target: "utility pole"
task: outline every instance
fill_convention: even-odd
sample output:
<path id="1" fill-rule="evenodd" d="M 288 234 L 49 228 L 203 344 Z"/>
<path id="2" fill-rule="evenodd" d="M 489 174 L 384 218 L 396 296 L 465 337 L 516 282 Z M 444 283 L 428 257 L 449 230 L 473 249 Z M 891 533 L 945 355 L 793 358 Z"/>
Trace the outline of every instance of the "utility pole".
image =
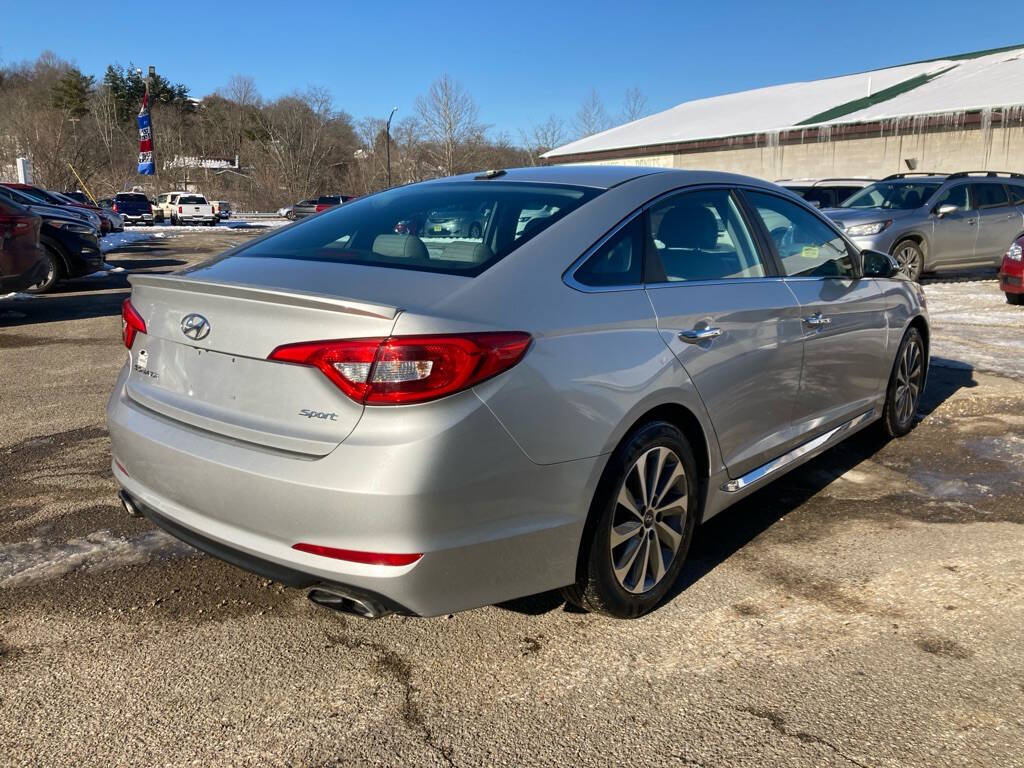
<path id="1" fill-rule="evenodd" d="M 390 148 L 390 126 L 393 117 L 398 108 L 396 105 L 391 112 L 386 122 L 386 140 L 387 174 L 387 187 L 391 189 L 392 183 Z"/>

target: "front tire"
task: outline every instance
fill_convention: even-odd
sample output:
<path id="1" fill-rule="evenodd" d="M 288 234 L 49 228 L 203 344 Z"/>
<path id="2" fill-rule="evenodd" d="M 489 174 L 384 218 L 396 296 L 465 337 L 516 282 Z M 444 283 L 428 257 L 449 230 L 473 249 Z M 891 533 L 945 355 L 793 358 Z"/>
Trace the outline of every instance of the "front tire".
<path id="1" fill-rule="evenodd" d="M 882 426 L 885 432 L 891 438 L 903 437 L 913 429 L 925 379 L 926 363 L 923 340 L 919 331 L 912 327 L 906 332 L 899 348 L 890 378 L 883 410 Z"/>
<path id="2" fill-rule="evenodd" d="M 900 273 L 915 282 L 919 282 L 923 271 L 924 263 L 924 253 L 920 245 L 914 241 L 909 239 L 898 242 L 893 250 L 893 255 L 899 266 Z"/>
<path id="3" fill-rule="evenodd" d="M 1015 293 L 1005 292 L 1006 302 L 1012 305 L 1020 305 L 1024 304 L 1024 293 Z"/>
<path id="4" fill-rule="evenodd" d="M 563 589 L 564 599 L 580 608 L 620 618 L 635 618 L 647 613 L 656 607 L 676 581 L 684 563 L 699 512 L 697 468 L 691 447 L 680 429 L 665 421 L 652 421 L 638 428 L 623 441 L 611 457 L 595 493 L 581 547 L 575 583 Z"/>

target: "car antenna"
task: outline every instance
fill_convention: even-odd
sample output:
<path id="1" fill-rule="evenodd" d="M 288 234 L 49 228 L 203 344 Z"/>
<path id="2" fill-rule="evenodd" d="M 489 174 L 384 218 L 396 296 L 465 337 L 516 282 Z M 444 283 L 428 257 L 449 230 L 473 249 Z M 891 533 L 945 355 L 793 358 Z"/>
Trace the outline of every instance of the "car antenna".
<path id="1" fill-rule="evenodd" d="M 486 180 L 496 178 L 506 174 L 508 171 L 501 169 L 491 169 L 493 170 L 488 170 L 474 177 L 474 180 Z"/>

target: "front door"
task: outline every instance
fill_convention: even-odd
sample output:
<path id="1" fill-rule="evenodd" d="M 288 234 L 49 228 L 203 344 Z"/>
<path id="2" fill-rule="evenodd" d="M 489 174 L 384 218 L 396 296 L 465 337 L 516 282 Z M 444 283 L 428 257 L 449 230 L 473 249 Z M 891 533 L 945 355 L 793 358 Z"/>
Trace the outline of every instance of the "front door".
<path id="1" fill-rule="evenodd" d="M 978 235 L 978 226 L 979 214 L 971 197 L 968 182 L 959 182 L 954 184 L 941 193 L 932 207 L 933 234 L 929 252 L 926 257 L 926 266 L 929 270 L 934 267 L 947 266 L 970 263 L 974 259 L 975 247 Z M 949 205 L 956 206 L 956 211 L 939 216 L 938 208 Z"/>
<path id="2" fill-rule="evenodd" d="M 725 466 L 733 477 L 741 476 L 793 447 L 791 418 L 799 384 L 802 356 L 802 332 L 798 306 L 791 291 L 772 271 L 756 247 L 735 195 L 725 188 L 709 188 L 672 195 L 647 212 L 647 292 L 655 311 L 661 335 L 692 380 L 712 420 Z"/>
<path id="3" fill-rule="evenodd" d="M 888 377 L 888 366 L 885 297 L 874 280 L 861 277 L 854 255 L 842 237 L 820 218 L 801 206 L 771 193 L 746 191 L 746 198 L 771 235 L 785 275 L 784 282 L 799 303 L 804 349 L 801 379 L 793 417 L 793 428 L 802 441 L 823 433 L 865 412 L 876 408 Z"/>

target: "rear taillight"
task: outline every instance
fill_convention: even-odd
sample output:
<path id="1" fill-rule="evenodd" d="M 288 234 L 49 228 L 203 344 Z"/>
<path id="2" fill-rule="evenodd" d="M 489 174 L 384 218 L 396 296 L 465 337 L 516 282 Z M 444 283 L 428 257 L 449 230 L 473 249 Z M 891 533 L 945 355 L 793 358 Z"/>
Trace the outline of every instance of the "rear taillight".
<path id="1" fill-rule="evenodd" d="M 31 230 L 33 218 L 28 216 L 8 215 L 0 214 L 0 237 L 15 237 Z"/>
<path id="2" fill-rule="evenodd" d="M 151 216 L 153 213 L 153 208 L 151 204 L 149 206 L 149 212 Z"/>
<path id="3" fill-rule="evenodd" d="M 125 299 L 122 305 L 122 336 L 126 348 L 131 349 L 133 345 L 137 333 L 146 333 L 146 326 L 145 322 L 141 316 L 131 303 L 130 299 Z"/>
<path id="4" fill-rule="evenodd" d="M 178 206 L 178 214 L 183 213 L 183 208 L 182 206 Z"/>
<path id="5" fill-rule="evenodd" d="M 318 213 L 323 211 L 327 209 L 329 206 L 325 204 L 317 204 L 315 207 L 315 212 Z"/>
<path id="6" fill-rule="evenodd" d="M 419 553 L 411 554 L 385 553 L 380 553 L 343 549 L 300 542 L 291 547 L 296 550 L 325 557 L 366 564 L 375 565 L 402 566 L 412 564 L 423 556 Z"/>
<path id="7" fill-rule="evenodd" d="M 114 203 L 112 206 L 112 211 L 116 213 L 118 212 L 118 208 L 117 203 Z"/>
<path id="8" fill-rule="evenodd" d="M 455 335 L 411 336 L 298 343 L 280 346 L 267 359 L 317 367 L 352 400 L 372 405 L 394 405 L 424 402 L 446 396 L 473 386 L 512 367 L 520 361 L 529 347 L 531 336 L 523 332 L 486 332 Z"/>

